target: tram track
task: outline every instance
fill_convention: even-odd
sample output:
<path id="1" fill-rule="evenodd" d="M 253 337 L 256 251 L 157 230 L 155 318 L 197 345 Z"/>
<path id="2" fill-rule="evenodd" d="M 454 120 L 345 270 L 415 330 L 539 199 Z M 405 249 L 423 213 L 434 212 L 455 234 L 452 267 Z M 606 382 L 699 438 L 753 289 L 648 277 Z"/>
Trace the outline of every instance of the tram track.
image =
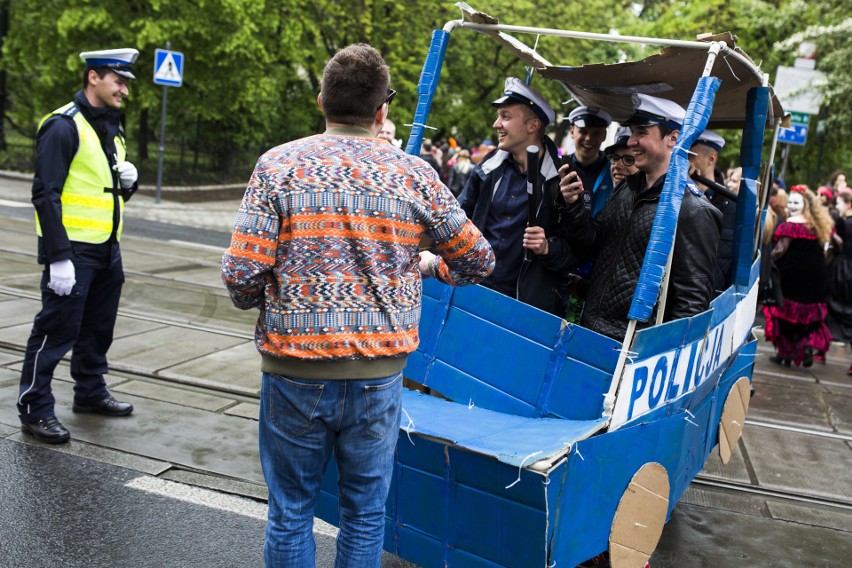
<path id="1" fill-rule="evenodd" d="M 814 505 L 852 512 L 852 499 L 845 499 L 837 497 L 822 497 L 802 492 L 762 487 L 728 480 L 724 480 L 698 473 L 691 484 L 699 488 L 719 490 L 792 502 L 810 505 Z"/>
<path id="2" fill-rule="evenodd" d="M 234 330 L 233 326 L 213 325 L 193 320 L 177 320 L 164 315 L 123 308 L 118 313 L 127 318 L 150 323 L 190 329 L 250 341 L 253 337 L 252 329 L 242 332 Z M 852 442 L 852 435 L 803 427 L 794 423 L 768 422 L 746 418 L 746 424 L 757 427 L 773 429 L 848 442 Z M 770 375 L 772 380 L 783 379 L 805 384 L 830 386 L 832 388 L 852 389 L 852 385 L 836 383 L 815 383 L 813 378 L 794 376 L 755 369 L 755 375 Z M 125 273 L 160 280 L 167 280 L 181 285 L 217 291 L 225 296 L 223 289 L 215 286 L 171 279 L 160 275 L 140 271 L 136 272 L 126 270 Z M 0 292 L 20 299 L 40 300 L 39 294 L 0 284 Z M 184 381 L 153 374 L 146 374 L 150 379 L 183 383 Z M 233 394 L 231 390 L 205 386 L 211 390 Z M 138 370 L 132 371 L 115 366 L 116 370 L 138 374 Z M 6 347 L 16 349 L 14 345 L 6 344 Z"/>

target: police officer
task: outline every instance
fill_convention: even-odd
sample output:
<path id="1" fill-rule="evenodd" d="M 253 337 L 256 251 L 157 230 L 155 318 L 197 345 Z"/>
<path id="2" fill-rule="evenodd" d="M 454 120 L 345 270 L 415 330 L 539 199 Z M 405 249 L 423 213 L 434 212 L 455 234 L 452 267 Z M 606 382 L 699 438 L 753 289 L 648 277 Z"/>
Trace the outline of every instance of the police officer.
<path id="1" fill-rule="evenodd" d="M 44 442 L 56 444 L 67 442 L 71 436 L 55 416 L 51 382 L 55 368 L 63 356 L 72 348 L 71 374 L 75 384 L 73 410 L 77 413 L 95 413 L 108 416 L 126 416 L 134 410 L 131 404 L 117 401 L 108 392 L 103 375 L 108 372 L 106 354 L 111 342 L 124 277 L 119 246 L 123 220 L 124 204 L 137 189 L 137 170 L 127 159 L 120 111 L 123 99 L 128 95 L 128 81 L 135 78 L 131 68 L 139 53 L 134 49 L 115 49 L 80 53 L 84 62 L 83 89 L 76 94 L 73 101 L 52 112 L 42 120 L 37 137 L 37 152 L 32 192 L 38 237 L 38 262 L 44 266 L 41 284 L 42 310 L 36 315 L 27 346 L 17 403 L 23 431 Z"/>

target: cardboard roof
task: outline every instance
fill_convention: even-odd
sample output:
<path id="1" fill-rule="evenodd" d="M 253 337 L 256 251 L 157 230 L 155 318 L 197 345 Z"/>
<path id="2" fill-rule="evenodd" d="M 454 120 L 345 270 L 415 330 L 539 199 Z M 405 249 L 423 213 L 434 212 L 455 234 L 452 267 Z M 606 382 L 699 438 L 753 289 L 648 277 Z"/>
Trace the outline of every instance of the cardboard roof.
<path id="1" fill-rule="evenodd" d="M 603 108 L 617 121 L 622 122 L 632 114 L 631 94 L 642 93 L 670 99 L 686 108 L 707 61 L 707 52 L 701 49 L 678 47 L 666 47 L 661 52 L 641 60 L 612 64 L 593 64 L 576 67 L 550 66 L 537 69 L 543 77 L 560 81 L 579 102 L 585 105 Z M 748 64 L 735 57 L 720 53 L 715 62 L 711 74 L 723 81 L 717 94 L 708 128 L 742 128 L 744 124 L 746 96 L 751 88 L 761 86 L 761 80 L 755 72 L 757 65 Z M 772 125 L 785 114 L 775 94 L 771 91 L 767 124 Z M 701 41 L 723 41 L 750 62 L 743 52 L 734 46 L 731 34 L 721 34 L 714 36 L 701 37 Z"/>
<path id="2" fill-rule="evenodd" d="M 618 122 L 624 122 L 632 113 L 631 94 L 644 93 L 671 99 L 686 108 L 706 64 L 708 50 L 692 47 L 666 47 L 659 53 L 642 60 L 611 64 L 593 64 L 576 67 L 554 65 L 530 47 L 513 36 L 493 28 L 477 27 L 477 31 L 491 37 L 529 66 L 535 68 L 543 77 L 560 81 L 578 102 L 584 105 L 603 108 Z M 722 52 L 716 58 L 711 75 L 720 79 L 722 83 L 716 97 L 708 128 L 740 128 L 744 126 L 746 97 L 750 89 L 762 85 L 762 71 L 736 44 L 736 36 L 730 32 L 718 34 L 702 34 L 696 40 L 702 42 L 724 42 L 728 48 L 744 59 Z M 484 25 L 499 25 L 498 18 L 476 10 L 461 1 L 455 5 L 461 7 L 465 22 Z M 782 126 L 789 126 L 789 120 L 770 85 L 770 105 L 767 115 L 767 125 L 773 127 L 776 120 L 782 120 Z"/>

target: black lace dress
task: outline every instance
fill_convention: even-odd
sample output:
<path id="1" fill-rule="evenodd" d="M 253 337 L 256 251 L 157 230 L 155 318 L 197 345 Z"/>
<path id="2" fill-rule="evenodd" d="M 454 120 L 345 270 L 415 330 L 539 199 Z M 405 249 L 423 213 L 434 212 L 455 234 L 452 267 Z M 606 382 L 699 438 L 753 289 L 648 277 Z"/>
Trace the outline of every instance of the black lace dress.
<path id="1" fill-rule="evenodd" d="M 829 267 L 827 282 L 827 302 L 828 312 L 827 323 L 833 337 L 836 341 L 852 342 L 852 217 L 842 217 L 837 219 L 835 227 L 838 236 L 843 242 L 841 250 L 835 257 Z"/>

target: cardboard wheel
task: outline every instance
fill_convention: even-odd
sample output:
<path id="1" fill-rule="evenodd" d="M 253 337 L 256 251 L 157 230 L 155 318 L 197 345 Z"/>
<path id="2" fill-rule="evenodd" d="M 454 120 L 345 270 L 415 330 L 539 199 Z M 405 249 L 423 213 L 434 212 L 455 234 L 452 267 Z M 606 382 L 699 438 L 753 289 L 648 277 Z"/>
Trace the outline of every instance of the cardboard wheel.
<path id="1" fill-rule="evenodd" d="M 612 568 L 640 568 L 644 566 L 657 546 L 667 517 L 670 489 L 668 475 L 666 469 L 658 463 L 650 462 L 642 466 L 633 477 L 621 498 L 614 517 L 609 540 L 610 560 Z"/>
<path id="2" fill-rule="evenodd" d="M 750 400 L 750 380 L 746 377 L 741 377 L 733 384 L 725 402 L 721 416 L 718 433 L 719 439 L 719 451 L 722 462 L 726 465 L 730 461 L 733 450 L 736 446 L 741 436 Z"/>

